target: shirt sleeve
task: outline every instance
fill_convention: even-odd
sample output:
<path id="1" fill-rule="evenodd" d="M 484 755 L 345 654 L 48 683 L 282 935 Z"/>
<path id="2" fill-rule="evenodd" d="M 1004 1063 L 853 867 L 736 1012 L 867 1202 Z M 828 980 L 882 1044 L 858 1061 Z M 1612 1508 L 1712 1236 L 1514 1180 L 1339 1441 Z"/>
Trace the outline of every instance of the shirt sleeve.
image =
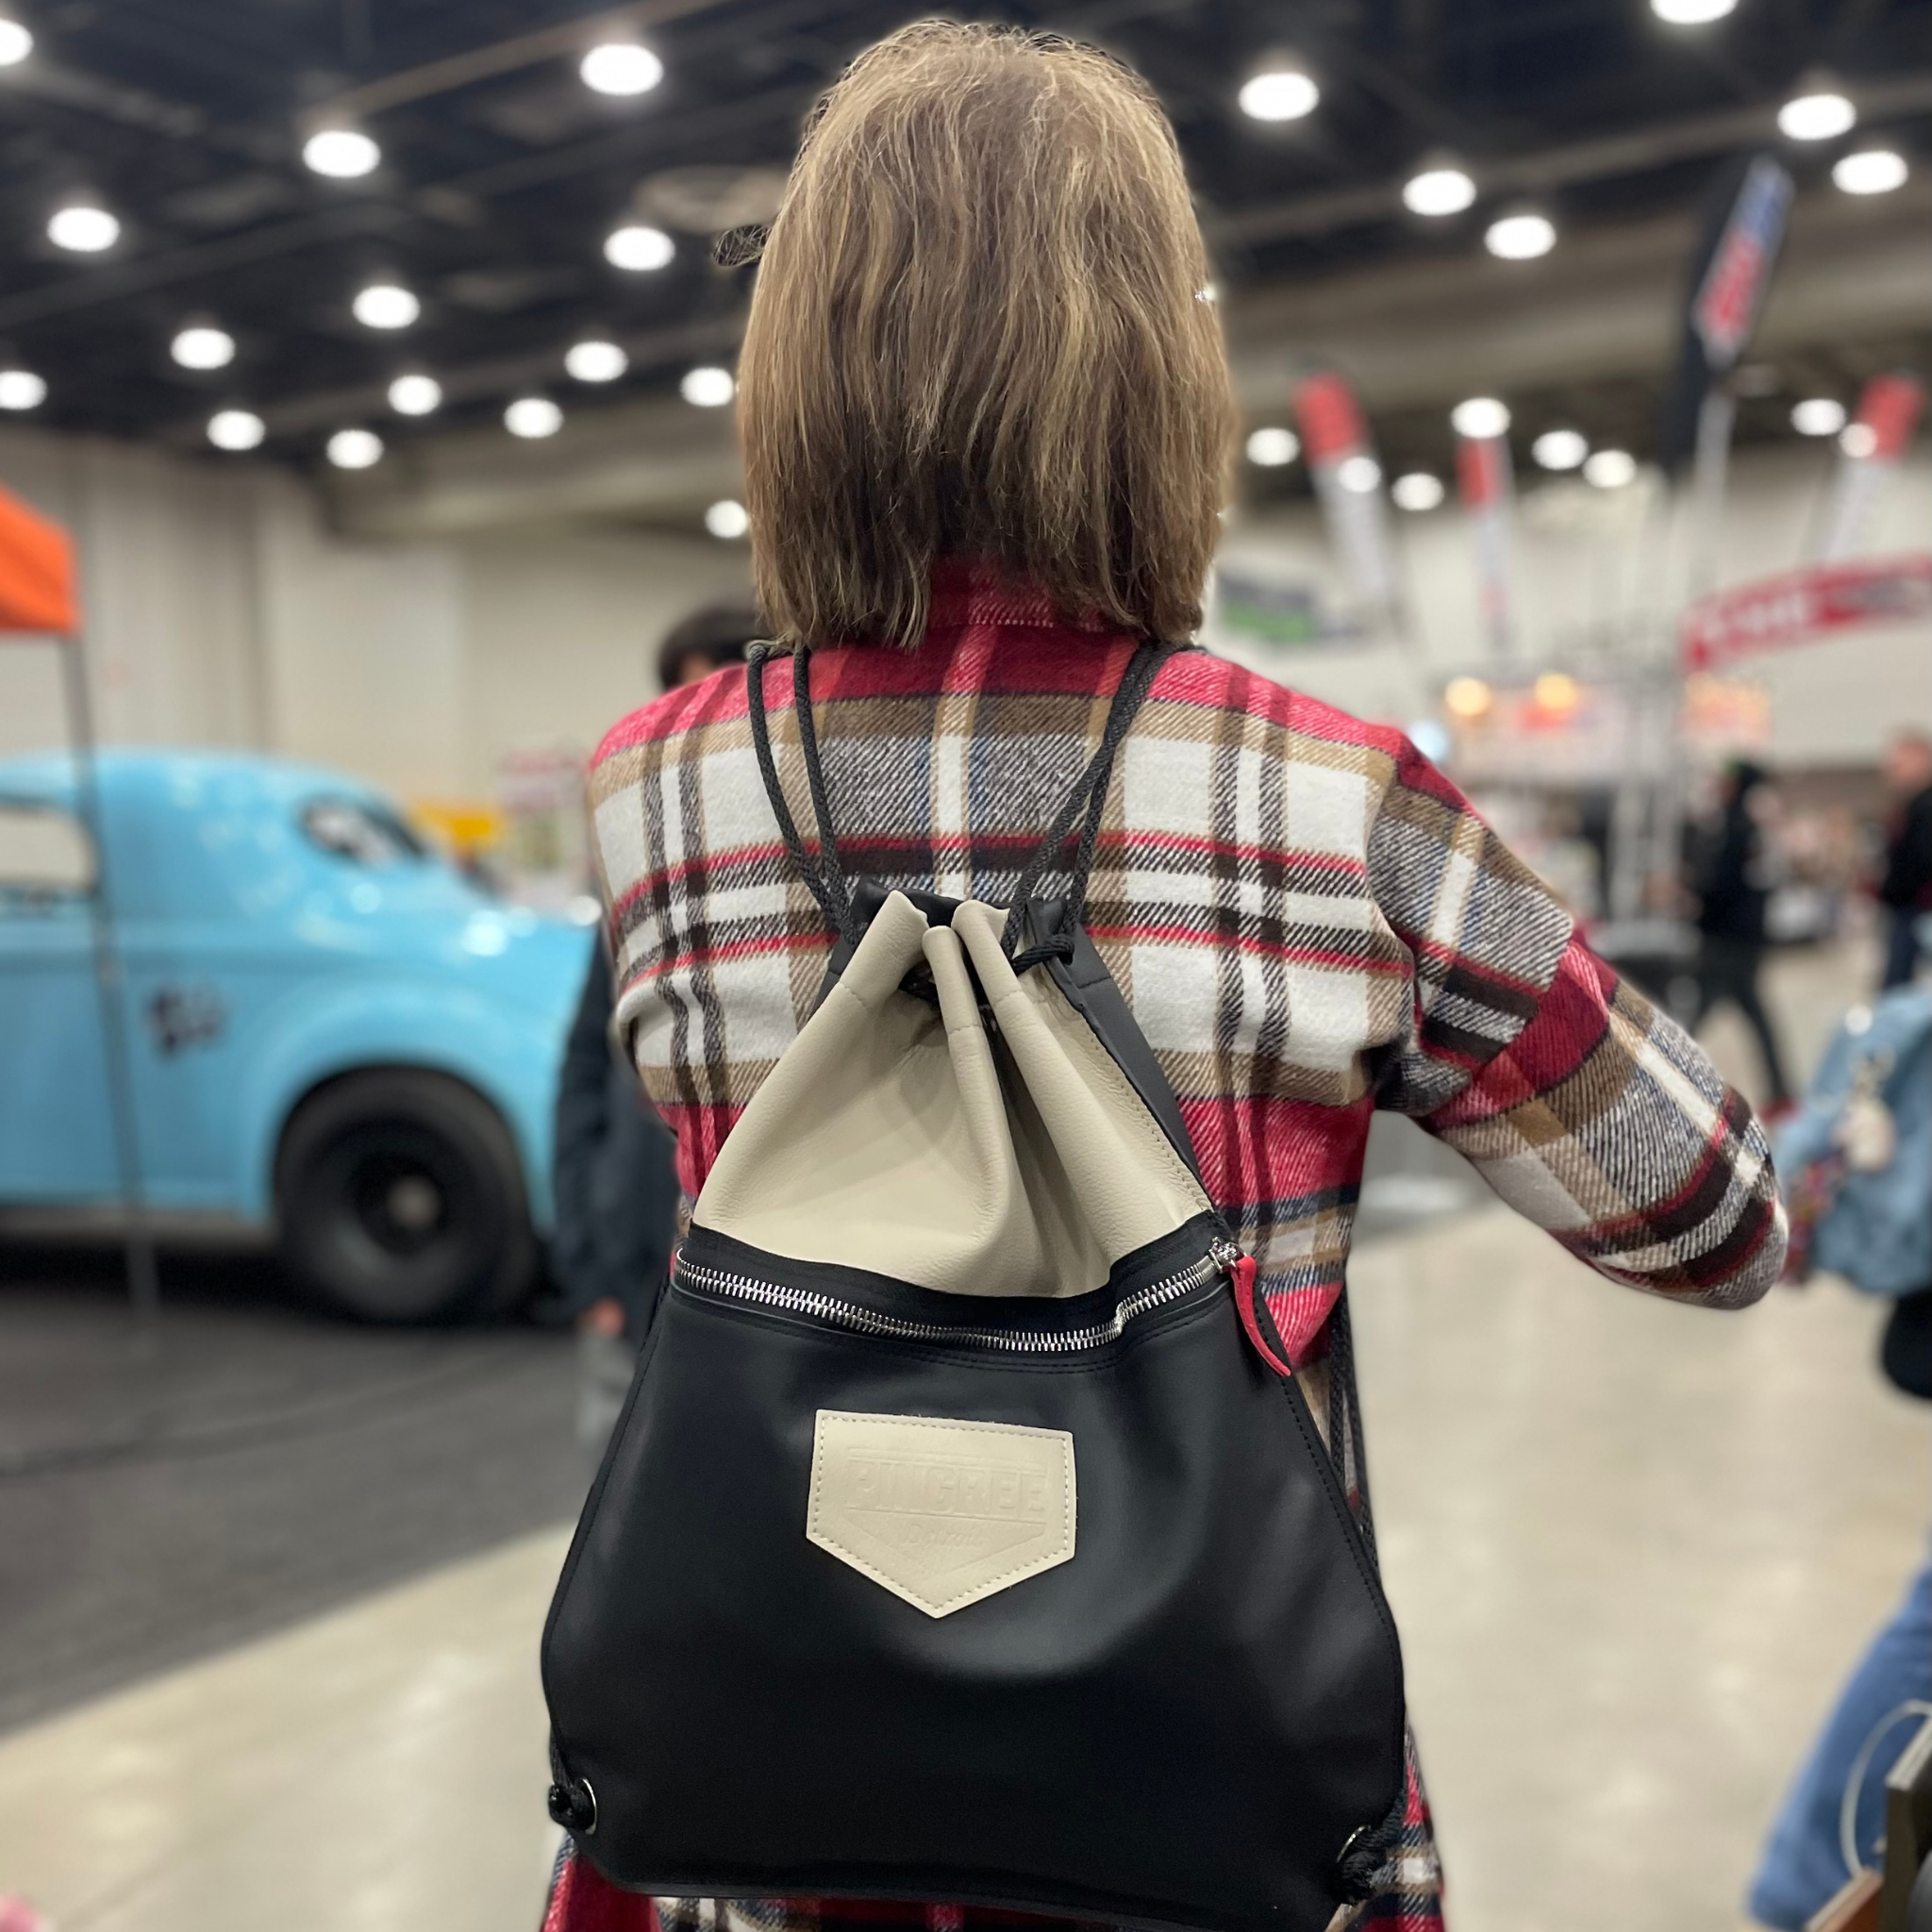
<path id="1" fill-rule="evenodd" d="M 1499 840 L 1453 785 L 1406 742 L 1370 833 L 1369 883 L 1379 910 L 1413 961 L 1411 1014 L 1378 1067 L 1378 1105 L 1407 1113 L 1467 1158 L 1502 1199 L 1609 1279 L 1692 1304 L 1735 1307 L 1757 1300 L 1780 1274 L 1787 1230 L 1763 1127 L 1686 1032 L 1591 953 L 1561 903 Z"/>

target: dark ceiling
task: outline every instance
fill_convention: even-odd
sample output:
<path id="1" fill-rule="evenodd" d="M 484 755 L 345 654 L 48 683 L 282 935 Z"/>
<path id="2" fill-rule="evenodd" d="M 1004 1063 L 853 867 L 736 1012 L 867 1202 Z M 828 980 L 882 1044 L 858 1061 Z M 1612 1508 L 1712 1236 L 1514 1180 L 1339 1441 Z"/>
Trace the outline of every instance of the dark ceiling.
<path id="1" fill-rule="evenodd" d="M 670 226 L 678 208 L 759 184 L 673 171 L 783 169 L 807 107 L 855 50 L 918 9 L 813 0 L 652 0 L 630 9 L 481 0 L 0 0 L 37 38 L 30 59 L 0 72 L 0 357 L 42 375 L 49 393 L 33 419 L 58 428 L 194 441 L 212 408 L 242 403 L 268 419 L 267 454 L 313 459 L 330 430 L 359 420 L 398 440 L 454 422 L 494 423 L 509 396 L 541 389 L 576 407 L 673 384 L 692 361 L 731 357 L 744 278 L 710 266 L 708 233 L 684 233 L 669 268 L 628 275 L 603 259 L 605 235 L 627 218 Z M 1175 118 L 1227 290 L 1408 253 L 1478 249 L 1484 220 L 1529 187 L 1564 225 L 1686 208 L 1806 74 L 1827 68 L 1866 104 L 1857 137 L 1916 142 L 1932 73 L 1932 0 L 1743 0 L 1728 21 L 1693 31 L 1663 25 L 1640 0 L 1080 0 L 997 11 L 1102 41 L 1149 75 Z M 317 108 L 346 94 L 384 150 L 380 169 L 358 181 L 330 181 L 303 167 L 300 142 Z M 1239 113 L 1235 92 L 1261 56 L 1287 43 L 1320 79 L 1323 101 L 1306 121 L 1266 126 Z M 634 100 L 595 95 L 576 75 L 580 50 L 614 25 L 641 33 L 665 62 L 663 84 Z M 1404 215 L 1393 192 L 1422 155 L 1453 149 L 1487 191 L 1468 215 L 1427 225 Z M 103 256 L 64 255 L 44 237 L 50 208 L 84 190 L 120 216 L 123 237 Z M 423 298 L 421 321 L 392 335 L 359 325 L 349 301 L 371 277 L 400 278 Z M 569 382 L 560 356 L 587 332 L 614 336 L 633 356 L 628 376 L 596 392 Z M 179 325 L 214 318 L 240 344 L 229 367 L 200 376 L 174 366 L 167 346 Z M 387 413 L 383 386 L 408 368 L 438 375 L 447 407 L 417 424 Z M 1801 186 L 1824 176 L 1843 142 L 1793 153 Z"/>

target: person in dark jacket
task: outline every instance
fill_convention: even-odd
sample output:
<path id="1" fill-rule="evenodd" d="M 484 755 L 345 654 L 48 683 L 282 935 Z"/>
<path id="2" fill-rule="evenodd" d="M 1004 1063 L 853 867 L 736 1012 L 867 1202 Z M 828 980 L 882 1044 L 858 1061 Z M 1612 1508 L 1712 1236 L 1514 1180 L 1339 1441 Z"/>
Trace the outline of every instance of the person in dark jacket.
<path id="1" fill-rule="evenodd" d="M 1789 1108 L 1791 1099 L 1774 1030 L 1761 997 L 1759 978 L 1767 943 L 1766 911 L 1776 857 L 1769 828 L 1776 807 L 1766 772 L 1752 762 L 1740 759 L 1726 774 L 1719 812 L 1698 843 L 1692 877 L 1700 939 L 1697 971 L 1698 1001 L 1690 1030 L 1694 1033 L 1714 1006 L 1727 1000 L 1738 1008 L 1757 1037 L 1770 1091 L 1768 1111 Z"/>
<path id="2" fill-rule="evenodd" d="M 1885 762 L 1886 784 L 1896 804 L 1888 837 L 1885 869 L 1876 894 L 1890 915 L 1882 989 L 1908 984 L 1915 976 L 1924 948 L 1921 939 L 1922 924 L 1932 912 L 1932 738 L 1918 730 L 1900 733 L 1888 747 Z"/>
<path id="3" fill-rule="evenodd" d="M 600 1456 L 628 1388 L 638 1346 L 650 1324 L 676 1239 L 678 1191 L 673 1166 L 675 1142 L 642 1092 L 635 1073 L 613 1050 L 609 1035 L 613 992 L 608 952 L 601 941 L 593 950 L 561 1067 L 555 1113 L 553 1270 L 580 1337 L 578 1436 L 593 1463 Z M 754 610 L 716 605 L 689 615 L 667 634 L 657 656 L 658 681 L 666 689 L 701 680 L 730 662 L 741 662 L 761 626 Z"/>

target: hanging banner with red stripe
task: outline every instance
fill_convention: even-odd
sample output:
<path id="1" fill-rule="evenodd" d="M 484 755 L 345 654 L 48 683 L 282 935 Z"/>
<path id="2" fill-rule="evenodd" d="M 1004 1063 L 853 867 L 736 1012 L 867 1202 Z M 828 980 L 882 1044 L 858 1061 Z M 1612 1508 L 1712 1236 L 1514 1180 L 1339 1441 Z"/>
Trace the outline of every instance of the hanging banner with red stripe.
<path id="1" fill-rule="evenodd" d="M 1878 504 L 1887 493 L 1914 434 L 1924 404 L 1924 384 L 1909 372 L 1876 375 L 1865 383 L 1855 420 L 1841 432 L 1840 459 L 1818 551 L 1822 560 L 1834 561 L 1850 557 L 1865 543 Z"/>
<path id="2" fill-rule="evenodd" d="M 1293 404 L 1305 454 L 1344 575 L 1357 603 L 1378 615 L 1391 614 L 1398 601 L 1397 578 L 1389 536 L 1380 464 L 1375 458 L 1360 407 L 1347 379 L 1335 371 L 1322 371 L 1304 377 L 1294 388 Z"/>
<path id="3" fill-rule="evenodd" d="M 1457 469 L 1460 499 L 1470 518 L 1477 569 L 1479 600 L 1484 627 L 1492 653 L 1500 658 L 1510 654 L 1513 643 L 1513 622 L 1509 591 L 1508 514 L 1513 495 L 1513 472 L 1506 438 L 1457 436 Z"/>

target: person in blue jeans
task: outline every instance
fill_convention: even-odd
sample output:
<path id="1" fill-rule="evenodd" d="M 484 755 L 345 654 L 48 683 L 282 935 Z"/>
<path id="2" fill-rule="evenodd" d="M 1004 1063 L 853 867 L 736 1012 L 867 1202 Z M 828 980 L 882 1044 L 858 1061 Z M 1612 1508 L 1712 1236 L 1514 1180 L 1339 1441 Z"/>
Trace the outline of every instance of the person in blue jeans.
<path id="1" fill-rule="evenodd" d="M 1763 1925 L 1796 1932 L 1854 1876 L 1845 1861 L 1840 1835 L 1844 1796 L 1860 1756 L 1870 1748 L 1854 1815 L 1854 1842 L 1861 1867 L 1879 1863 L 1884 1814 L 1884 1779 L 1932 1707 L 1932 1563 L 1917 1573 L 1892 1618 L 1874 1637 L 1802 1768 L 1774 1827 L 1748 1895 L 1748 1910 Z"/>

